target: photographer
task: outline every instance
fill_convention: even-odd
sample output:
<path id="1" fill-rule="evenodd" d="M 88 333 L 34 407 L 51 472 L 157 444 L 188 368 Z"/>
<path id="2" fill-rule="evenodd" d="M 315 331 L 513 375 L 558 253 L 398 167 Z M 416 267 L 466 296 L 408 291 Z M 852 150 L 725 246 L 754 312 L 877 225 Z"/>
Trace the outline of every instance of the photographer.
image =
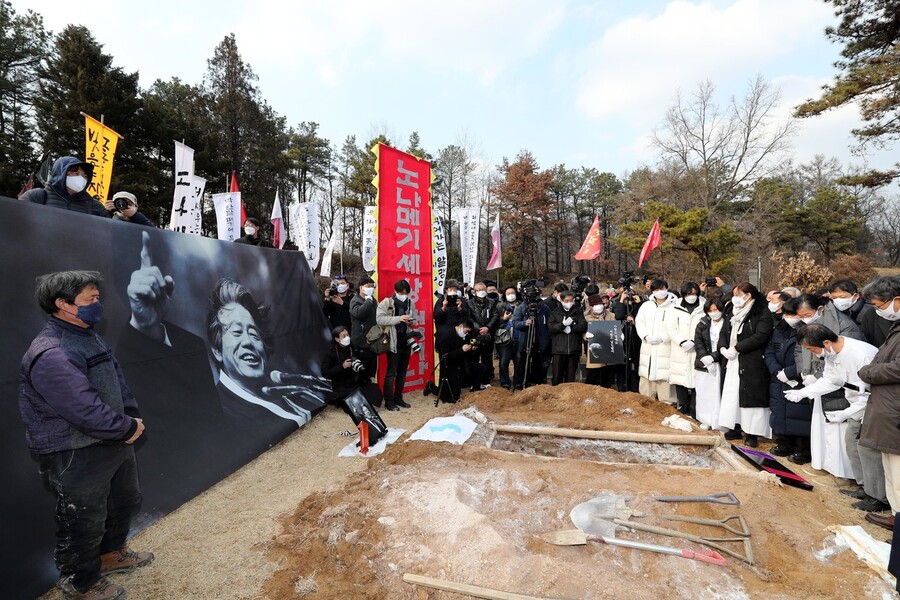
<path id="1" fill-rule="evenodd" d="M 365 366 L 361 360 L 355 356 L 349 331 L 344 326 L 339 326 L 332 329 L 333 343 L 332 348 L 324 357 L 322 361 L 322 375 L 332 381 L 332 392 L 326 397 L 326 401 L 331 404 L 337 404 L 341 400 L 370 383 L 365 374 Z M 374 394 L 375 398 L 371 397 L 373 390 L 367 389 L 363 392 L 373 405 L 377 407 L 381 407 L 381 400 L 380 393 Z"/>
<path id="2" fill-rule="evenodd" d="M 641 350 L 641 340 L 636 331 L 635 320 L 644 298 L 635 292 L 632 286 L 634 285 L 633 272 L 624 273 L 614 286 L 614 295 L 611 308 L 616 319 L 622 322 L 623 342 L 625 353 L 624 373 L 618 383 L 620 392 L 628 391 L 635 392 L 639 391 L 639 379 L 638 368 Z"/>
<path id="3" fill-rule="evenodd" d="M 154 223 L 139 211 L 136 196 L 130 192 L 120 191 L 115 194 L 111 201 L 107 202 L 104 206 L 113 213 L 113 218 L 119 220 L 125 221 L 140 225 L 151 227 L 155 227 Z"/>
<path id="4" fill-rule="evenodd" d="M 460 289 L 458 280 L 452 279 L 448 279 L 445 286 L 443 295 L 439 295 L 434 307 L 433 314 L 435 329 L 435 335 L 436 339 L 446 332 L 453 332 L 460 320 L 468 314 Z"/>
<path id="5" fill-rule="evenodd" d="M 338 275 L 333 280 L 330 286 L 325 292 L 324 297 L 323 310 L 331 328 L 342 326 L 350 330 L 352 326 L 352 319 L 350 311 L 350 302 L 353 297 L 348 280 L 345 275 Z"/>
<path id="6" fill-rule="evenodd" d="M 414 340 L 410 326 L 415 325 L 415 307 L 409 296 L 411 289 L 409 282 L 402 279 L 394 284 L 395 293 L 378 304 L 376 311 L 376 323 L 385 328 L 389 335 L 389 351 L 387 355 L 387 368 L 384 379 L 383 392 L 385 406 L 388 410 L 395 411 L 401 407 L 408 408 L 412 407 L 403 398 L 407 370 L 412 350 L 411 344 Z"/>
<path id="7" fill-rule="evenodd" d="M 551 312 L 548 325 L 552 340 L 552 385 L 575 381 L 582 347 L 582 336 L 587 330 L 587 323 L 580 305 L 576 305 L 574 292 L 564 291 L 559 294 L 560 308 Z"/>
<path id="8" fill-rule="evenodd" d="M 370 350 L 366 335 L 376 323 L 376 312 L 377 302 L 375 298 L 375 281 L 367 276 L 359 281 L 359 294 L 352 297 L 349 304 L 349 309 L 351 320 L 351 339 L 355 354 L 365 364 L 365 374 L 370 380 L 375 376 L 377 368 L 377 356 Z"/>
<path id="9" fill-rule="evenodd" d="M 484 336 L 489 335 L 492 339 L 483 345 L 479 345 L 478 350 L 481 362 L 488 369 L 484 379 L 481 383 L 488 384 L 493 378 L 493 335 L 499 323 L 499 318 L 495 301 L 487 297 L 487 292 L 485 282 L 479 282 L 474 285 L 475 296 L 466 303 L 469 318 L 471 318 L 477 328 L 477 333 Z"/>
<path id="10" fill-rule="evenodd" d="M 519 303 L 515 286 L 508 286 L 504 291 L 504 302 L 498 303 L 498 313 L 500 317 L 500 322 L 495 337 L 495 344 L 498 354 L 499 379 L 501 387 L 508 390 L 512 388 L 512 381 L 509 374 L 510 363 L 518 364 L 518 346 L 517 342 L 518 332 L 513 328 L 512 317 Z"/>
<path id="11" fill-rule="evenodd" d="M 544 357 L 550 357 L 550 335 L 548 324 L 551 310 L 541 296 L 542 283 L 532 280 L 521 283 L 522 301 L 513 312 L 512 326 L 518 335 L 518 352 L 519 358 L 516 365 L 513 390 L 522 390 L 527 382 L 535 384 L 544 384 L 546 376 L 546 367 L 544 367 Z"/>
<path id="12" fill-rule="evenodd" d="M 438 387 L 442 402 L 456 402 L 460 397 L 462 387 L 470 385 L 470 391 L 478 391 L 485 388 L 481 383 L 485 375 L 485 367 L 479 362 L 478 346 L 479 342 L 475 325 L 468 317 L 463 317 L 452 331 L 443 331 L 437 340 L 436 347 L 440 357 L 440 369 L 443 386 Z"/>

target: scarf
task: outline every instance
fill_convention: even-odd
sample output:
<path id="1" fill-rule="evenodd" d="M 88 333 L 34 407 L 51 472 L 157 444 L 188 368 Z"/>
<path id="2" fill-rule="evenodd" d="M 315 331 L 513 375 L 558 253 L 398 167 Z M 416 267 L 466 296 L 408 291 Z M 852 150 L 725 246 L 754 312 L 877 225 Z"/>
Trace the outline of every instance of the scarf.
<path id="1" fill-rule="evenodd" d="M 743 308 L 736 310 L 733 314 L 731 321 L 732 327 L 730 337 L 730 348 L 734 348 L 737 343 L 737 338 L 740 327 L 747 317 L 754 303 L 752 298 Z"/>

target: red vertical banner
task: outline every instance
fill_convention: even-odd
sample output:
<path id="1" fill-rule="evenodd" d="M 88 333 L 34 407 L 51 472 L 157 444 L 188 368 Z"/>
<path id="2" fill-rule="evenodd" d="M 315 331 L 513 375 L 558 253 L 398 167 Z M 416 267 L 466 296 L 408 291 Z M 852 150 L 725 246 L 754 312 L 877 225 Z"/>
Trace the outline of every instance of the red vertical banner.
<path id="1" fill-rule="evenodd" d="M 433 293 L 432 256 L 431 173 L 430 162 L 379 143 L 373 150 L 376 155 L 376 177 L 373 182 L 377 189 L 377 229 L 376 264 L 377 297 L 379 301 L 393 294 L 395 281 L 406 278 L 411 288 L 410 297 L 415 307 L 415 325 L 411 327 L 422 334 L 422 351 L 412 354 L 407 372 L 405 391 L 421 390 L 427 381 L 431 380 L 434 363 Z M 379 381 L 383 381 L 386 358 L 382 355 L 379 365 Z"/>

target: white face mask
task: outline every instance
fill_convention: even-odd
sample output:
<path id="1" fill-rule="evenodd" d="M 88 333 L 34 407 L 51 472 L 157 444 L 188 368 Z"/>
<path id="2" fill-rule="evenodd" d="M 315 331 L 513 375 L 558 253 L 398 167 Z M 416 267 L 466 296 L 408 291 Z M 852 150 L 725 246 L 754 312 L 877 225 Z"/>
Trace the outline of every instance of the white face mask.
<path id="1" fill-rule="evenodd" d="M 712 321 L 717 321 L 721 320 L 722 316 L 722 312 L 712 312 L 708 313 L 709 316 Z"/>
<path id="2" fill-rule="evenodd" d="M 735 296 L 732 300 L 732 304 L 735 308 L 739 309 L 743 308 L 746 304 L 747 300 L 744 296 Z"/>
<path id="3" fill-rule="evenodd" d="M 245 235 L 254 235 L 256 231 L 255 227 L 251 226 L 244 227 L 244 229 Z"/>
<path id="4" fill-rule="evenodd" d="M 347 337 L 341 338 L 339 342 L 342 346 L 349 346 L 351 342 L 351 340 L 349 336 Z"/>
<path id="5" fill-rule="evenodd" d="M 684 301 L 688 304 L 695 304 L 698 300 L 698 296 L 696 295 L 688 295 L 684 296 Z"/>
<path id="6" fill-rule="evenodd" d="M 479 298 L 484 298 L 487 296 L 487 292 L 483 290 L 476 292 L 476 296 Z"/>
<path id="7" fill-rule="evenodd" d="M 803 320 L 797 317 L 786 317 L 788 316 L 784 317 L 784 322 L 786 323 L 793 328 L 796 328 L 799 323 Z"/>
<path id="8" fill-rule="evenodd" d="M 806 324 L 811 324 L 817 321 L 821 317 L 821 313 L 817 311 L 815 314 L 810 317 L 800 319 Z"/>
<path id="9" fill-rule="evenodd" d="M 507 294 L 506 297 L 507 302 L 514 302 L 516 299 L 516 295 L 514 294 Z"/>
<path id="10" fill-rule="evenodd" d="M 895 321 L 900 320 L 900 313 L 894 309 L 894 299 L 883 309 L 876 309 L 876 313 L 881 317 L 889 321 Z"/>
<path id="11" fill-rule="evenodd" d="M 347 284 L 339 284 L 337 287 L 337 291 L 340 293 L 344 293 L 349 290 L 349 285 Z"/>
<path id="12" fill-rule="evenodd" d="M 570 310 L 574 305 L 574 303 L 570 302 L 564 302 L 563 301 L 562 306 L 565 310 Z"/>
<path id="13" fill-rule="evenodd" d="M 407 300 L 408 296 L 409 295 L 396 293 L 395 296 L 397 300 L 401 302 L 405 302 Z"/>
<path id="14" fill-rule="evenodd" d="M 660 290 L 657 290 L 653 292 L 653 297 L 660 300 L 665 299 L 668 297 L 668 290 L 664 289 Z"/>
<path id="15" fill-rule="evenodd" d="M 591 309 L 593 313 L 598 315 L 603 313 L 605 309 L 604 305 L 600 304 L 599 305 L 595 305 L 591 307 Z"/>
<path id="16" fill-rule="evenodd" d="M 824 347 L 824 356 L 832 358 L 836 356 L 837 352 L 833 348 Z"/>
<path id="17" fill-rule="evenodd" d="M 370 297 L 374 294 L 375 288 L 373 287 L 363 287 L 361 289 L 363 293 L 366 297 Z"/>
<path id="18" fill-rule="evenodd" d="M 776 313 L 780 308 L 780 303 L 775 303 L 769 302 L 768 304 L 768 308 L 771 313 Z"/>
<path id="19" fill-rule="evenodd" d="M 464 337 L 468 334 L 467 333 L 464 329 L 457 329 L 457 335 L 461 338 L 466 338 Z"/>
<path id="20" fill-rule="evenodd" d="M 846 298 L 835 298 L 831 300 L 837 310 L 842 312 L 848 310 L 854 303 L 853 296 Z"/>
<path id="21" fill-rule="evenodd" d="M 87 186 L 87 179 L 80 175 L 76 175 L 72 176 L 66 176 L 66 187 L 69 189 L 74 191 L 74 193 L 78 193 L 84 190 Z"/>

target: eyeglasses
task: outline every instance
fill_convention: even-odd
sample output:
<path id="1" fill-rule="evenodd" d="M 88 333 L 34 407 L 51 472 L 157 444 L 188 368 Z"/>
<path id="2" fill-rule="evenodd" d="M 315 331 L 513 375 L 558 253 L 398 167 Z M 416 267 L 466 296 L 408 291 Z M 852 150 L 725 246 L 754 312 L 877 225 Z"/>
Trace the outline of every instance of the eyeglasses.
<path id="1" fill-rule="evenodd" d="M 881 305 L 876 305 L 874 299 L 872 302 L 873 306 L 878 310 L 885 310 L 888 306 L 892 304 L 896 298 L 892 298 Z"/>

